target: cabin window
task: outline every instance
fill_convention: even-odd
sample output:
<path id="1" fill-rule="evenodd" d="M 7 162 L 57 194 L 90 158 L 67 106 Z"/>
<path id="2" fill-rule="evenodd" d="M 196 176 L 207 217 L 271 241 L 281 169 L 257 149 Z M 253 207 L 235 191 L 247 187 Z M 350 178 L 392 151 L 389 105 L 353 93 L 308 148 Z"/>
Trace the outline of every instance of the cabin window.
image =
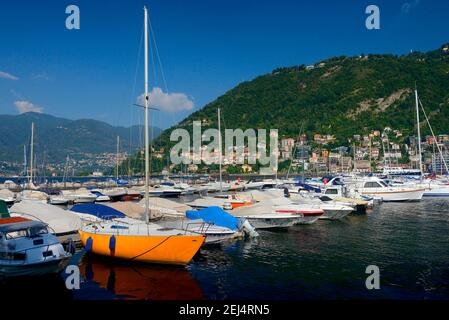
<path id="1" fill-rule="evenodd" d="M 336 189 L 329 189 L 325 191 L 325 194 L 338 194 L 338 190 Z"/>
<path id="2" fill-rule="evenodd" d="M 5 234 L 6 239 L 8 239 L 9 240 L 27 236 L 27 230 L 21 230 L 17 231 L 11 232 Z"/>
<path id="3" fill-rule="evenodd" d="M 378 188 L 382 186 L 380 185 L 376 182 L 369 182 L 365 183 L 365 188 Z"/>
<path id="4" fill-rule="evenodd" d="M 43 234 L 47 234 L 48 232 L 47 228 L 37 227 L 35 228 L 31 228 L 30 231 L 30 237 L 33 237 L 38 236 Z"/>
<path id="5" fill-rule="evenodd" d="M 16 252 L 6 252 L 0 251 L 0 259 L 3 260 L 26 260 L 26 253 Z"/>
<path id="6" fill-rule="evenodd" d="M 50 249 L 49 251 L 46 251 L 42 253 L 43 257 L 45 258 L 53 255 L 53 253 Z"/>
<path id="7" fill-rule="evenodd" d="M 381 181 L 378 182 L 382 185 L 382 186 L 387 187 L 387 184 L 385 182 Z"/>

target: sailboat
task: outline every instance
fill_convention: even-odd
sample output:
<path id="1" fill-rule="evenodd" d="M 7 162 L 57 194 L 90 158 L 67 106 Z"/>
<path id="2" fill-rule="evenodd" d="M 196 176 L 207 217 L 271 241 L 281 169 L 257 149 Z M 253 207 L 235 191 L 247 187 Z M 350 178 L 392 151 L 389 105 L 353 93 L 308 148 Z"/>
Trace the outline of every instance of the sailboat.
<path id="1" fill-rule="evenodd" d="M 419 108 L 421 105 L 421 108 L 432 135 L 435 142 L 436 140 L 433 130 L 423 106 L 419 98 L 417 89 L 415 89 L 415 96 L 416 118 L 417 121 L 418 145 L 419 175 L 420 180 L 418 181 L 406 182 L 405 185 L 410 185 L 420 187 L 425 189 L 423 195 L 425 197 L 445 197 L 449 196 L 449 186 L 446 182 L 430 179 L 423 180 L 422 167 L 422 154 L 420 128 Z M 446 170 L 448 173 L 448 167 L 446 162 L 444 159 L 440 146 L 437 143 L 436 145 Z"/>
<path id="2" fill-rule="evenodd" d="M 32 122 L 31 127 L 30 155 L 29 181 L 23 185 L 23 189 L 20 195 L 20 199 L 23 200 L 39 201 L 40 202 L 47 203 L 49 196 L 44 192 L 37 190 L 38 189 L 34 184 L 33 180 L 34 174 L 33 176 L 34 170 L 33 164 L 34 154 L 34 128 L 35 130 L 34 122 Z"/>
<path id="3" fill-rule="evenodd" d="M 148 12 L 146 7 L 144 7 L 144 26 L 145 56 L 144 67 L 145 79 L 144 83 L 145 89 L 145 192 L 145 222 L 141 223 L 128 223 L 111 220 L 88 225 L 84 227 L 79 231 L 81 240 L 87 251 L 96 254 L 131 261 L 136 261 L 150 263 L 186 265 L 198 251 L 205 241 L 205 236 L 200 234 L 180 229 L 169 228 L 148 221 L 152 219 L 149 207 L 149 132 L 148 117 L 149 105 L 148 82 Z"/>

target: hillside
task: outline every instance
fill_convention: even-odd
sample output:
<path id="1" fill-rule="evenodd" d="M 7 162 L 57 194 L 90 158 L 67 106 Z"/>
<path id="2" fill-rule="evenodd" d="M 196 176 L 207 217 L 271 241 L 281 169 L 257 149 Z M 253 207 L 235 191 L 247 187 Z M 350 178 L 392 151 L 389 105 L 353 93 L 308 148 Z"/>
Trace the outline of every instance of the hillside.
<path id="1" fill-rule="evenodd" d="M 59 163 L 64 162 L 67 155 L 74 159 L 82 158 L 82 154 L 90 153 L 97 154 L 108 152 L 115 152 L 116 148 L 116 136 L 120 136 L 121 145 L 120 148 L 123 151 L 135 150 L 142 146 L 142 126 L 134 126 L 130 128 L 112 126 L 104 122 L 89 119 L 71 120 L 60 118 L 45 114 L 30 112 L 18 115 L 0 115 L 0 161 L 23 161 L 23 144 L 29 144 L 30 138 L 31 123 L 35 122 L 35 151 L 38 157 L 42 157 L 44 151 L 47 159 L 51 159 L 51 163 Z M 155 128 L 154 130 L 155 136 L 160 133 L 161 129 Z"/>
<path id="2" fill-rule="evenodd" d="M 224 128 L 278 128 L 281 136 L 297 136 L 303 121 L 306 133 L 310 136 L 317 132 L 336 135 L 337 143 L 348 144 L 347 139 L 356 133 L 363 134 L 372 129 L 381 129 L 386 126 L 403 130 L 405 134 L 412 133 L 415 128 L 413 91 L 416 83 L 422 100 L 435 132 L 449 132 L 449 53 L 448 44 L 439 49 L 425 53 L 416 52 L 403 56 L 387 55 L 364 55 L 356 57 L 337 57 L 316 63 L 314 66 L 299 66 L 275 69 L 272 73 L 260 76 L 251 81 L 243 82 L 200 110 L 192 114 L 176 126 L 165 131 L 159 140 L 166 143 L 169 139 L 170 133 L 175 127 L 181 127 L 191 130 L 193 120 L 202 120 L 206 127 L 217 127 L 217 107 L 222 109 Z M 423 127 L 425 134 L 429 132 Z"/>

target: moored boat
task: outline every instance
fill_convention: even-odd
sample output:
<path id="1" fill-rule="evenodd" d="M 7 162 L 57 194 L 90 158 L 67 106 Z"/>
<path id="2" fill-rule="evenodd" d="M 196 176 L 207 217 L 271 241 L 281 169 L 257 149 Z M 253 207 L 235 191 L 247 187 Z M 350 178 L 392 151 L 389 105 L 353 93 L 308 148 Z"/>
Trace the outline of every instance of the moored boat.
<path id="1" fill-rule="evenodd" d="M 5 277 L 32 276 L 53 273 L 57 273 L 63 269 L 71 256 L 71 253 L 66 252 L 56 237 L 48 232 L 46 223 L 35 221 L 19 217 L 5 217 L 0 219 L 0 277 Z"/>

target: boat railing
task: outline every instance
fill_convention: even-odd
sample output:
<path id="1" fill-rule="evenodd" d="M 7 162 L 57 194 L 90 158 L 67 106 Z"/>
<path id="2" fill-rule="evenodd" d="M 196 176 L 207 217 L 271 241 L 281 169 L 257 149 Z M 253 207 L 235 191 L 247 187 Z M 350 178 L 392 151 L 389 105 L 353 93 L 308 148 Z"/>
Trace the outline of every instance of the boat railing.
<path id="1" fill-rule="evenodd" d="M 186 233 L 189 232 L 202 234 L 206 233 L 213 224 L 205 222 L 190 222 L 186 223 L 186 228 L 183 228 L 183 231 L 184 229 Z M 195 229 L 195 226 L 199 226 L 198 229 Z"/>

